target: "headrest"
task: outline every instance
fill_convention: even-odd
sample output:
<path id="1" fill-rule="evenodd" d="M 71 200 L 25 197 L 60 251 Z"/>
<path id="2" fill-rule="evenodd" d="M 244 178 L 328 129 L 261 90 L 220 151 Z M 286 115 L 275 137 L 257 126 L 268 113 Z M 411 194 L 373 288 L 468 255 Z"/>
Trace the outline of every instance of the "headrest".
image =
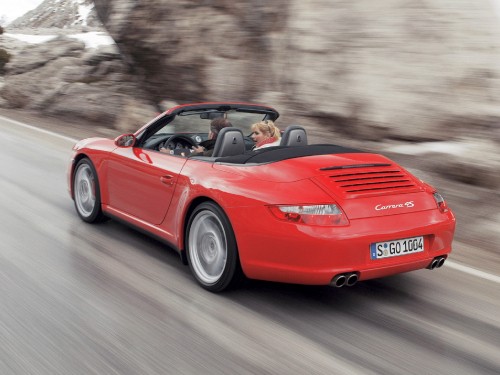
<path id="1" fill-rule="evenodd" d="M 303 146 L 307 145 L 307 135 L 305 130 L 303 127 L 296 125 L 289 125 L 285 130 L 282 136 L 280 144 L 282 146 Z"/>
<path id="2" fill-rule="evenodd" d="M 217 137 L 212 155 L 212 157 L 216 157 L 231 156 L 242 154 L 245 152 L 245 146 L 243 133 L 240 129 L 232 127 L 227 127 L 222 129 L 221 129 Z"/>

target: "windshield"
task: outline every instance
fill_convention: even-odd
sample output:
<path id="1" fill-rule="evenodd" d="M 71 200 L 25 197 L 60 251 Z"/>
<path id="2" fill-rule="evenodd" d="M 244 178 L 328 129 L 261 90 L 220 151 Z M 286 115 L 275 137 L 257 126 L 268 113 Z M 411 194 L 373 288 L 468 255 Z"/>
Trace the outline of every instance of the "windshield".
<path id="1" fill-rule="evenodd" d="M 211 121 L 216 118 L 221 117 L 225 117 L 231 122 L 232 126 L 238 128 L 246 135 L 251 134 L 251 125 L 267 118 L 267 113 L 257 113 L 232 110 L 222 112 L 214 110 L 205 110 L 203 111 L 193 111 L 180 113 L 169 123 L 158 131 L 157 134 L 172 133 L 208 133 Z"/>

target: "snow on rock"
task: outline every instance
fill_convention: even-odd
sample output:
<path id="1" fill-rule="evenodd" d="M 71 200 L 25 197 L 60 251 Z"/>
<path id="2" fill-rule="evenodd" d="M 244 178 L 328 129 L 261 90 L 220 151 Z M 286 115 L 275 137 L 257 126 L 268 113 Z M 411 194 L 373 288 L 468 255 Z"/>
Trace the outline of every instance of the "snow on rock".
<path id="1" fill-rule="evenodd" d="M 93 32 L 71 34 L 65 35 L 67 37 L 79 40 L 84 42 L 86 48 L 96 48 L 102 45 L 114 45 L 115 43 L 113 39 L 109 35 L 104 32 L 99 32 L 95 31 Z M 5 33 L 3 36 L 19 40 L 20 41 L 31 44 L 38 44 L 47 42 L 53 40 L 59 36 L 54 34 L 44 35 L 16 34 L 11 33 Z"/>
<path id="2" fill-rule="evenodd" d="M 55 35 L 35 35 L 21 34 L 5 33 L 4 36 L 7 37 L 16 39 L 26 43 L 33 44 L 35 44 L 44 43 L 53 39 L 57 36 Z"/>
<path id="3" fill-rule="evenodd" d="M 50 28 L 54 27 L 61 28 L 71 28 L 76 26 L 87 27 L 102 27 L 95 10 L 94 4 L 92 0 L 45 0 L 36 8 L 28 12 L 22 16 L 16 19 L 9 24 L 9 28 Z"/>
<path id="4" fill-rule="evenodd" d="M 86 33 L 83 33 L 67 35 L 70 37 L 83 41 L 85 44 L 86 48 L 96 48 L 102 45 L 114 45 L 115 43 L 113 39 L 107 34 L 103 32 L 90 32 Z"/>
<path id="5" fill-rule="evenodd" d="M 73 118 L 94 123 L 105 124 L 111 128 L 117 126 L 128 131 L 134 130 L 151 118 L 155 111 L 146 100 L 146 94 L 142 92 L 135 77 L 131 75 L 129 67 L 124 63 L 116 46 L 107 35 L 100 33 L 85 33 L 79 34 L 58 35 L 43 43 L 25 44 L 14 52 L 11 60 L 6 66 L 6 73 L 3 85 L 0 89 L 0 107 L 15 108 L 39 111 L 44 114 L 67 118 Z M 124 113 L 135 113 L 134 117 L 124 118 Z M 24 39 L 30 41 L 34 40 L 32 36 Z"/>
<path id="6" fill-rule="evenodd" d="M 87 19 L 93 10 L 94 8 L 93 4 L 91 5 L 85 4 L 82 2 L 78 4 L 78 8 L 79 20 L 81 20 L 82 24 L 82 25 L 87 26 Z M 79 22 L 75 19 L 75 23 Z"/>

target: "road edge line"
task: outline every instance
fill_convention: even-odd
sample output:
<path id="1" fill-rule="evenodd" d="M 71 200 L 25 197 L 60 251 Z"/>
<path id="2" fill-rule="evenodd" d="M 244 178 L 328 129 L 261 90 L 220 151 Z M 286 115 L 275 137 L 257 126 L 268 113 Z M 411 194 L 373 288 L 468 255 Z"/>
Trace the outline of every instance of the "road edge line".
<path id="1" fill-rule="evenodd" d="M 445 266 L 467 274 L 481 278 L 490 281 L 497 283 L 500 283 L 500 277 L 471 267 L 470 266 L 466 266 L 462 264 L 451 261 L 446 261 Z"/>
<path id="2" fill-rule="evenodd" d="M 453 269 L 487 280 L 497 283 L 500 283 L 500 277 L 483 271 L 478 270 L 469 266 L 462 265 L 462 264 L 451 261 L 447 261 L 446 266 Z M 8 121 L 16 125 L 32 130 L 40 132 L 46 134 L 68 141 L 75 143 L 79 140 L 77 139 L 71 138 L 54 132 L 39 128 L 35 126 L 29 125 L 16 120 L 13 120 L 7 117 L 0 115 L 0 119 Z"/>
<path id="3" fill-rule="evenodd" d="M 53 136 L 70 142 L 75 143 L 79 140 L 74 138 L 73 138 L 62 135 L 51 131 L 39 128 L 35 126 L 29 125 L 19 121 L 11 119 L 7 117 L 0 115 L 0 119 L 6 121 L 10 122 L 21 127 L 40 132 L 41 133 Z"/>

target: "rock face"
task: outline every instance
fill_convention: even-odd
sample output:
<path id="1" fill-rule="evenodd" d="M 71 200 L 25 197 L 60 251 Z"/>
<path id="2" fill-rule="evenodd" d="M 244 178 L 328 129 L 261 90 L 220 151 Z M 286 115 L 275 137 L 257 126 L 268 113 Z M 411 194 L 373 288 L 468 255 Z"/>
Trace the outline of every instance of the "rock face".
<path id="1" fill-rule="evenodd" d="M 77 26 L 81 26 L 98 27 L 102 26 L 98 18 L 94 9 L 94 5 L 92 0 L 44 0 L 38 7 L 13 21 L 9 24 L 9 28 L 54 28 L 71 28 Z"/>
<path id="2" fill-rule="evenodd" d="M 0 105 L 9 108 L 20 108 L 38 111 L 45 114 L 63 117 L 70 123 L 74 121 L 85 121 L 112 128 L 118 128 L 128 131 L 135 129 L 156 114 L 156 109 L 149 104 L 144 93 L 122 59 L 115 46 L 104 46 L 98 49 L 86 49 L 84 43 L 75 39 L 63 36 L 59 37 L 42 44 L 28 45 L 18 51 L 6 66 L 7 73 L 0 91 Z M 140 109 L 140 113 L 146 115 L 131 124 L 132 117 L 125 118 L 121 115 L 132 105 Z"/>
<path id="3" fill-rule="evenodd" d="M 205 100 L 270 101 L 284 112 L 310 117 L 302 120 L 318 126 L 368 139 L 392 138 L 415 141 L 440 140 L 465 133 L 487 131 L 497 127 L 500 119 L 500 37 L 497 20 L 490 0 L 445 0 L 416 2 L 344 0 L 279 0 L 268 2 L 257 0 L 142 0 L 95 0 L 96 9 L 101 20 L 125 56 L 132 61 L 137 73 L 144 76 L 144 85 L 154 101 L 171 97 L 182 101 Z"/>
<path id="4" fill-rule="evenodd" d="M 0 91 L 0 106 L 33 109 L 65 117 L 77 117 L 129 131 L 149 118 L 163 100 L 183 102 L 224 100 L 259 102 L 273 105 L 283 114 L 278 124 L 282 129 L 291 123 L 307 126 L 310 141 L 319 142 L 336 142 L 337 137 L 347 140 L 386 142 L 405 142 L 414 143 L 449 140 L 467 148 L 465 153 L 433 152 L 421 156 L 431 161 L 428 165 L 453 179 L 488 187 L 500 187 L 500 177 L 491 171 L 500 170 L 500 99 L 500 21 L 494 13 L 491 0 L 378 1 L 358 0 L 140 0 L 95 0 L 95 9 L 100 19 L 117 44 L 118 50 L 87 50 L 81 43 L 63 37 L 40 46 L 11 46 L 9 41 L 0 35 L 0 42 L 13 57 L 5 67 L 6 73 Z M 65 21 L 60 24 L 58 16 L 63 10 L 91 4 L 88 0 L 46 0 L 39 8 L 9 26 L 76 25 L 78 18 L 73 11 L 65 13 Z M 477 161 L 482 164 L 482 168 L 470 169 Z"/>
<path id="5" fill-rule="evenodd" d="M 8 24 L 7 33 L 0 37 L 0 44 L 12 58 L 0 74 L 6 73 L 0 82 L 0 107 L 24 109 L 38 111 L 46 115 L 62 117 L 70 123 L 78 121 L 98 124 L 103 127 L 129 132 L 136 129 L 150 119 L 158 112 L 158 108 L 148 100 L 138 81 L 116 46 L 101 46 L 96 50 L 71 37 L 78 33 L 84 40 L 93 40 L 91 34 L 100 34 L 104 30 L 96 14 L 92 0 L 45 0 L 37 8 Z M 10 32 L 39 36 L 54 35 L 60 36 L 45 43 L 33 44 L 24 43 L 9 35 Z"/>

